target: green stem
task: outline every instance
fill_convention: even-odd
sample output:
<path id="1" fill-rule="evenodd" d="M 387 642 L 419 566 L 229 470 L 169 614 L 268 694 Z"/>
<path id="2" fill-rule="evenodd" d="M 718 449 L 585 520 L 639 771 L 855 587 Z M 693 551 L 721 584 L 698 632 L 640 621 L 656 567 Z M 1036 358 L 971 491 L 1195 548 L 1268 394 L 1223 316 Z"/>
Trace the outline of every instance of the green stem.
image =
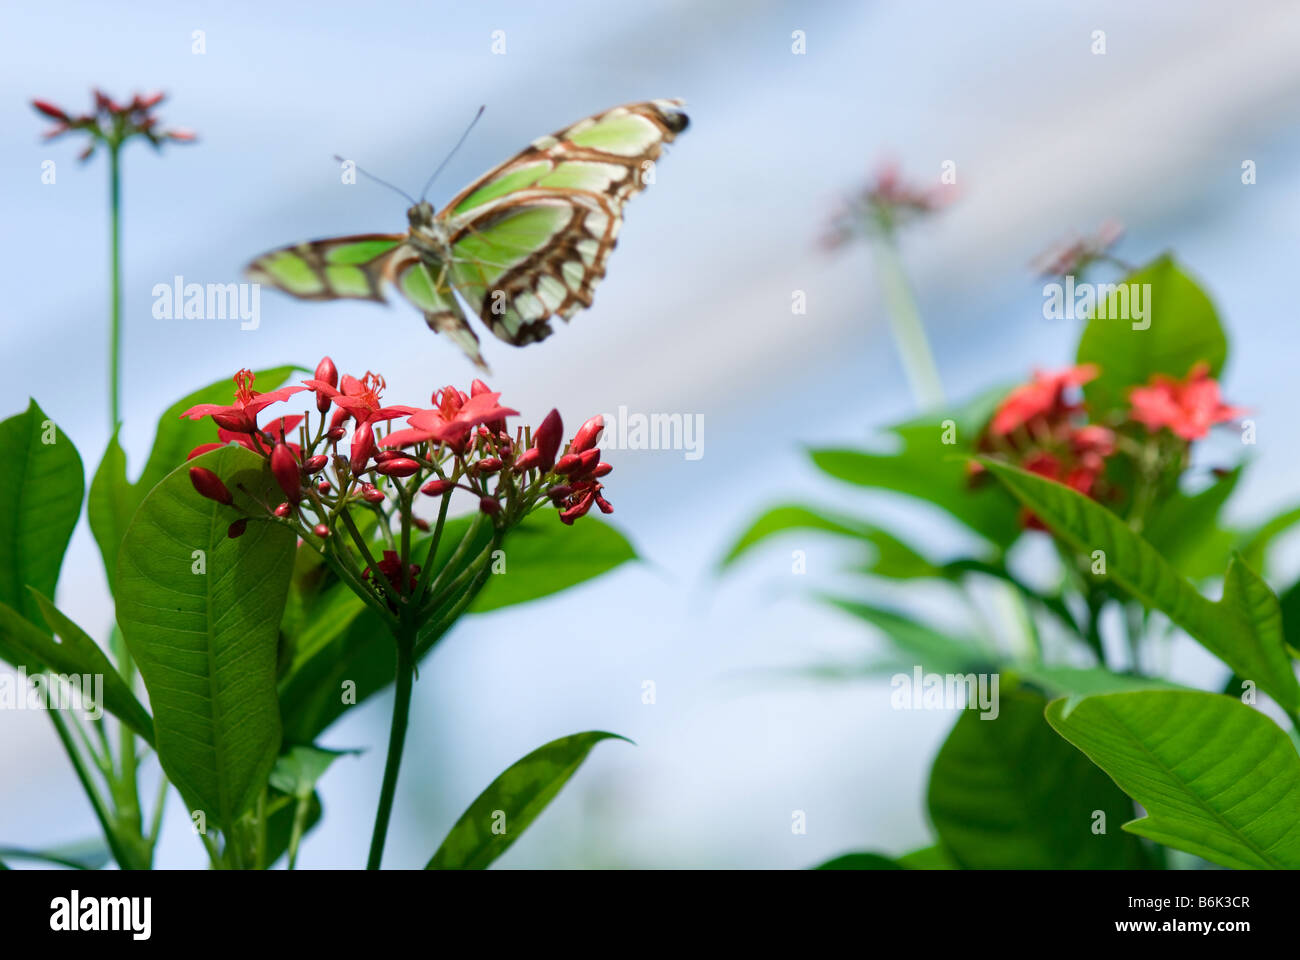
<path id="1" fill-rule="evenodd" d="M 135 865 L 127 850 L 120 841 L 107 809 L 94 784 L 66 724 L 57 711 L 52 710 L 48 712 L 66 751 L 104 833 L 105 839 L 115 860 L 121 869 L 134 869 Z"/>
<path id="2" fill-rule="evenodd" d="M 921 408 L 930 409 L 944 404 L 944 392 L 918 307 L 900 259 L 892 231 L 878 232 L 874 250 L 878 273 L 895 343 L 900 352 L 907 378 L 915 400 Z"/>
<path id="3" fill-rule="evenodd" d="M 288 870 L 295 869 L 298 850 L 305 828 L 310 806 L 310 795 L 297 800 L 295 812 L 288 848 Z"/>
<path id="4" fill-rule="evenodd" d="M 379 803 L 373 830 L 367 869 L 376 870 L 380 868 L 395 793 L 409 717 L 415 661 L 414 653 L 415 631 L 408 619 L 404 618 L 395 636 L 397 646 L 395 695 L 387 756 Z"/>
<path id="5" fill-rule="evenodd" d="M 120 419 L 120 368 L 121 312 L 120 206 L 121 194 L 120 171 L 120 145 L 109 144 L 110 193 L 110 255 L 111 259 L 110 346 L 109 390 L 110 394 L 110 433 L 116 430 Z"/>

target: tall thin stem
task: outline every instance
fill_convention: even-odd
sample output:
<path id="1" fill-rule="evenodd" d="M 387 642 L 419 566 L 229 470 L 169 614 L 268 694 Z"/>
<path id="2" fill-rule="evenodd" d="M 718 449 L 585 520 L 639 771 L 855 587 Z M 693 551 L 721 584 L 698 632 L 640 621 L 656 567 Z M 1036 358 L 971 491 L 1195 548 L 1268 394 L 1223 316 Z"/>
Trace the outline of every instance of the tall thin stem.
<path id="1" fill-rule="evenodd" d="M 121 294 L 120 217 L 121 184 L 120 179 L 120 145 L 110 143 L 109 150 L 110 190 L 110 242 L 111 274 L 109 391 L 110 395 L 110 433 L 116 430 L 120 419 L 121 402 L 120 393 Z"/>
<path id="2" fill-rule="evenodd" d="M 915 400 L 925 410 L 943 405 L 944 395 L 941 381 L 920 313 L 898 254 L 895 237 L 891 230 L 877 233 L 874 245 L 875 260 L 894 339 L 900 352 L 906 375 Z"/>

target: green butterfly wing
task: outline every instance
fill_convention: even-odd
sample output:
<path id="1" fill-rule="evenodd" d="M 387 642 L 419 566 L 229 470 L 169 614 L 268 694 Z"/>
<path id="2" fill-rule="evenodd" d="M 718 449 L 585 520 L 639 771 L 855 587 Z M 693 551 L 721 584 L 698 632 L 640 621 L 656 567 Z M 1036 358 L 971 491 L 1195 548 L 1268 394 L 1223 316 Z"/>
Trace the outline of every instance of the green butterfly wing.
<path id="1" fill-rule="evenodd" d="M 369 234 L 305 242 L 270 252 L 253 260 L 245 270 L 250 281 L 275 288 L 301 299 L 314 300 L 357 299 L 384 302 L 383 287 L 393 253 L 406 242 L 407 234 Z"/>
<path id="2" fill-rule="evenodd" d="M 500 339 L 518 346 L 540 341 L 551 333 L 550 319 L 557 315 L 566 321 L 592 302 L 595 285 L 605 276 L 605 264 L 616 243 L 626 200 L 654 181 L 654 166 L 664 146 L 688 125 L 679 100 L 658 100 L 616 107 L 535 141 L 529 148 L 469 186 L 448 204 L 439 218 L 446 223 L 452 246 L 451 283 L 487 327 Z"/>

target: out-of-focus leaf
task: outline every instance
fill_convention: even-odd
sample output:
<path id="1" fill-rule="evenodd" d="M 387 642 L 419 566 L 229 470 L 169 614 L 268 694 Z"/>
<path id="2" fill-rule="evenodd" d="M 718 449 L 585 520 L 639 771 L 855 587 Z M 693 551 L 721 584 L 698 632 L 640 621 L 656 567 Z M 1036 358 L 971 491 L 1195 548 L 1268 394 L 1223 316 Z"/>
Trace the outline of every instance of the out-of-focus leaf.
<path id="1" fill-rule="evenodd" d="M 1268 552 L 1275 540 L 1285 534 L 1300 521 L 1300 505 L 1284 511 L 1247 533 L 1239 545 L 1243 558 L 1252 569 L 1262 571 L 1266 570 Z"/>
<path id="2" fill-rule="evenodd" d="M 1141 534 L 1180 573 L 1195 581 L 1219 576 L 1230 558 L 1237 537 L 1219 524 L 1219 517 L 1225 503 L 1236 487 L 1241 471 L 1239 466 L 1194 495 L 1177 490 L 1164 497 L 1152 508 Z"/>
<path id="3" fill-rule="evenodd" d="M 928 672 L 949 673 L 988 672 L 996 668 L 996 662 L 990 652 L 981 648 L 976 640 L 965 638 L 955 639 L 942 632 L 896 611 L 881 607 L 841 598 L 823 597 L 826 602 L 870 624 L 881 632 L 908 661 L 920 665 Z"/>
<path id="4" fill-rule="evenodd" d="M 816 866 L 815 870 L 899 870 L 904 868 L 896 861 L 880 854 L 862 852 L 841 855 Z"/>
<path id="5" fill-rule="evenodd" d="M 1123 301 L 1129 300 L 1128 291 L 1113 293 L 1106 298 L 1106 318 L 1101 317 L 1100 303 L 1082 333 L 1077 354 L 1078 363 L 1097 363 L 1101 374 L 1083 387 L 1085 398 L 1095 420 L 1127 404 L 1127 391 L 1159 373 L 1182 379 L 1197 362 L 1208 362 L 1211 375 L 1218 377 L 1227 356 L 1227 340 L 1212 302 L 1199 285 L 1167 254 L 1123 279 L 1123 285 L 1149 285 L 1149 296 L 1142 295 L 1142 302 L 1149 310 L 1144 329 L 1134 329 L 1135 310 L 1123 311 Z"/>
<path id="6" fill-rule="evenodd" d="M 1149 689 L 1182 689 L 1179 685 L 1158 678 L 1116 673 L 1100 667 L 1083 668 L 1040 665 L 1019 665 L 1014 668 L 1015 675 L 1043 690 L 1050 697 L 1067 696 L 1081 696 Z"/>
<path id="7" fill-rule="evenodd" d="M 1047 710 L 1047 719 L 1059 734 L 1082 751 L 1145 809 L 1147 816 L 1125 824 L 1123 829 L 1231 868 L 1300 868 L 1300 758 L 1286 734 L 1268 717 L 1232 698 L 1196 691 L 1145 691 L 1054 701 Z"/>
<path id="8" fill-rule="evenodd" d="M 955 862 L 966 869 L 1128 869 L 1145 865 L 1138 840 L 1110 826 L 1132 817 L 1133 804 L 1096 766 L 1059 739 L 1043 718 L 1046 699 L 1023 689 L 1001 692 L 996 716 L 965 709 L 936 757 L 931 774 L 928 796 L 929 813 L 945 849 Z M 1097 832 L 1097 811 L 1104 813 L 1106 833 Z"/>
<path id="9" fill-rule="evenodd" d="M 980 432 L 1005 390 L 997 390 L 953 411 L 928 415 L 893 428 L 889 432 L 898 445 L 896 451 L 879 453 L 847 449 L 823 449 L 811 451 L 813 462 L 826 474 L 859 486 L 892 491 L 932 503 L 999 548 L 1006 549 L 1022 533 L 1015 501 L 992 483 L 971 487 L 965 457 L 973 453 Z"/>
<path id="10" fill-rule="evenodd" d="M 1061 484 L 986 458 L 984 464 L 1063 541 L 1090 559 L 1097 550 L 1105 554 L 1106 576 L 1151 609 L 1157 609 L 1245 678 L 1252 679 L 1284 707 L 1293 712 L 1300 708 L 1300 691 L 1283 641 L 1282 618 L 1277 599 L 1265 582 L 1234 555 L 1225 574 L 1222 600 L 1208 601 L 1161 557 L 1159 552 L 1103 506 Z"/>
<path id="11" fill-rule="evenodd" d="M 955 866 L 941 845 L 936 845 L 919 849 L 898 858 L 899 862 L 905 869 L 916 870 L 944 870 L 955 869 Z"/>

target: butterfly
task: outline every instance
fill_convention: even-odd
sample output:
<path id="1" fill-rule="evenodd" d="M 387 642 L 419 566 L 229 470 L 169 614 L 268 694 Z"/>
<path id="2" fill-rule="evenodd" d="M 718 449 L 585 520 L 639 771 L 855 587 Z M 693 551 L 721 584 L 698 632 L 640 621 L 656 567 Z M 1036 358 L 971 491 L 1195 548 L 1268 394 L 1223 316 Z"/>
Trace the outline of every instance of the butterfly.
<path id="1" fill-rule="evenodd" d="M 557 315 L 568 322 L 580 309 L 591 306 L 595 285 L 605 276 L 607 260 L 616 243 L 626 201 L 653 180 L 654 164 L 663 148 L 688 126 L 681 100 L 656 100 L 615 107 L 533 141 L 526 149 L 469 185 L 439 212 L 423 198 L 408 209 L 409 231 L 399 234 L 369 234 L 317 240 L 275 250 L 254 259 L 245 271 L 249 279 L 306 300 L 354 299 L 387 302 L 383 293 L 391 285 L 423 314 L 430 329 L 448 336 L 479 368 L 487 369 L 467 314 L 472 312 L 496 337 L 517 347 L 538 342 L 552 334 L 551 320 Z"/>

